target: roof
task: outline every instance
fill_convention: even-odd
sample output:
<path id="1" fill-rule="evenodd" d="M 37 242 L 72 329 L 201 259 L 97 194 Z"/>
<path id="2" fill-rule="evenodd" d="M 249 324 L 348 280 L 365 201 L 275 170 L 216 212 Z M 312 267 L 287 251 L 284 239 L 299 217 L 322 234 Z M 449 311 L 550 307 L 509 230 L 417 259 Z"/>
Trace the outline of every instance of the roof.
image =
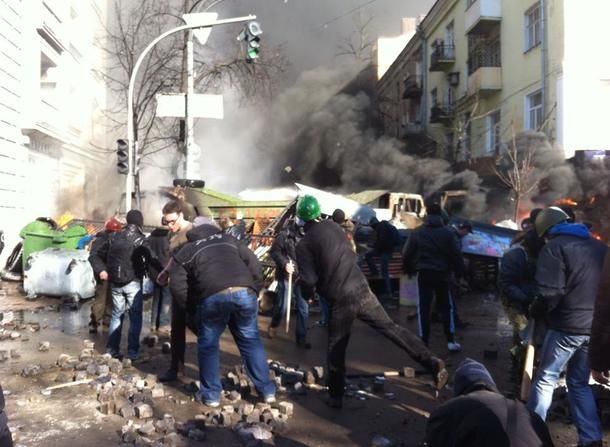
<path id="1" fill-rule="evenodd" d="M 384 195 L 390 192 L 389 190 L 368 190 L 357 193 L 355 193 L 344 196 L 355 201 L 362 204 L 367 204 L 374 201 Z"/>

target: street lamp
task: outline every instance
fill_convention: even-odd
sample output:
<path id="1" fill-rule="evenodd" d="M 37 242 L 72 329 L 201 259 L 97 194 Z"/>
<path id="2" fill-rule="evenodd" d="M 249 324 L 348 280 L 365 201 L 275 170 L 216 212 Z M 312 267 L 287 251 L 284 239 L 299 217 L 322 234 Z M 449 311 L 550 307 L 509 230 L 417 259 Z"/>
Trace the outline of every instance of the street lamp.
<path id="1" fill-rule="evenodd" d="M 171 29 L 162 34 L 153 40 L 143 51 L 138 58 L 131 73 L 128 90 L 127 119 L 127 135 L 129 150 L 129 169 L 126 178 L 126 186 L 125 190 L 126 198 L 126 212 L 131 209 L 131 200 L 133 183 L 135 159 L 135 155 L 138 143 L 135 138 L 133 102 L 135 82 L 136 76 L 144 58 L 158 42 L 167 37 L 178 32 L 189 30 L 205 28 L 212 28 L 213 26 L 244 22 L 256 19 L 255 15 L 246 16 L 220 20 L 209 21 L 209 19 L 202 21 L 195 20 L 191 23 Z"/>

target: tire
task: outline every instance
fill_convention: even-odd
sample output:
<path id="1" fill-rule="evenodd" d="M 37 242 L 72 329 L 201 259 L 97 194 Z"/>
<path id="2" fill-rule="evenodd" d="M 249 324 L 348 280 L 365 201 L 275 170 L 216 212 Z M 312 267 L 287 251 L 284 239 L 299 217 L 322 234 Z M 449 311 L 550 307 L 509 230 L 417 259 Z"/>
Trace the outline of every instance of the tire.
<path id="1" fill-rule="evenodd" d="M 174 179 L 172 184 L 176 187 L 180 186 L 181 187 L 200 188 L 204 188 L 205 186 L 205 181 L 203 180 L 189 179 Z"/>
<path id="2" fill-rule="evenodd" d="M 19 242 L 14 248 L 11 253 L 7 259 L 5 266 L 5 271 L 12 273 L 19 274 L 23 274 L 23 266 L 21 260 L 22 255 L 23 251 L 23 243 Z"/>

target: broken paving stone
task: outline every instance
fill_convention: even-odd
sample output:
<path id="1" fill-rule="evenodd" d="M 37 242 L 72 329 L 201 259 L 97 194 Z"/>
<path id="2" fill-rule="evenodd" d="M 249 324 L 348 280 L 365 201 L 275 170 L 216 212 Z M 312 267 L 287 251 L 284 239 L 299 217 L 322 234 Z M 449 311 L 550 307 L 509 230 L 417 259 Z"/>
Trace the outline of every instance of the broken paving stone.
<path id="1" fill-rule="evenodd" d="M 122 365 L 124 369 L 131 368 L 132 364 L 131 360 L 127 358 L 124 358 L 122 361 Z"/>
<path id="2" fill-rule="evenodd" d="M 182 439 L 180 435 L 179 434 L 174 432 L 167 435 L 162 440 L 164 445 L 168 447 L 176 447 L 180 445 L 182 445 Z"/>
<path id="3" fill-rule="evenodd" d="M 138 433 L 144 436 L 147 436 L 153 434 L 156 430 L 154 425 L 152 421 L 148 421 L 139 428 L 137 430 Z"/>
<path id="4" fill-rule="evenodd" d="M 233 402 L 238 401 L 242 399 L 242 397 L 240 393 L 236 391 L 231 391 L 228 396 L 228 399 Z"/>
<path id="5" fill-rule="evenodd" d="M 110 374 L 110 369 L 107 365 L 101 364 L 103 365 L 97 365 L 96 370 L 96 375 L 101 376 L 106 376 Z"/>
<path id="6" fill-rule="evenodd" d="M 124 432 L 122 436 L 122 442 L 126 443 L 127 444 L 134 444 L 139 436 L 133 431 L 129 430 L 129 431 Z"/>
<path id="7" fill-rule="evenodd" d="M 260 422 L 261 417 L 261 413 L 259 409 L 254 409 L 248 416 L 247 414 L 246 421 L 248 423 L 256 423 Z"/>
<path id="8" fill-rule="evenodd" d="M 108 353 L 104 353 L 100 358 L 103 362 L 107 363 L 108 362 L 112 359 L 112 355 Z"/>
<path id="9" fill-rule="evenodd" d="M 153 387 L 156 383 L 157 385 L 157 376 L 153 374 L 147 374 L 144 380 L 147 387 Z"/>
<path id="10" fill-rule="evenodd" d="M 293 414 L 294 410 L 294 404 L 290 402 L 283 401 L 278 404 L 280 414 L 281 413 L 285 415 L 290 416 Z"/>
<path id="11" fill-rule="evenodd" d="M 380 435 L 376 435 L 372 440 L 371 443 L 371 447 L 392 447 L 393 445 L 392 441 L 385 437 Z"/>
<path id="12" fill-rule="evenodd" d="M 49 350 L 50 348 L 50 342 L 48 341 L 41 341 L 40 343 L 39 341 L 38 351 L 43 352 L 45 352 Z"/>
<path id="13" fill-rule="evenodd" d="M 141 419 L 144 419 L 153 417 L 153 411 L 150 405 L 149 405 L 145 403 L 141 403 L 135 406 L 135 412 L 137 417 Z"/>
<path id="14" fill-rule="evenodd" d="M 19 332 L 11 332 L 10 334 L 10 338 L 14 340 L 22 336 L 21 335 Z"/>
<path id="15" fill-rule="evenodd" d="M 238 434 L 243 444 L 248 445 L 253 441 L 267 441 L 273 439 L 273 434 L 269 429 L 265 428 L 260 425 L 255 425 L 245 428 L 241 428 L 238 430 Z"/>
<path id="16" fill-rule="evenodd" d="M 162 353 L 167 354 L 171 353 L 171 344 L 168 342 L 164 342 L 161 347 Z"/>
<path id="17" fill-rule="evenodd" d="M 144 436 L 139 436 L 136 440 L 134 444 L 134 447 L 151 447 L 154 445 L 152 440 Z"/>
<path id="18" fill-rule="evenodd" d="M 245 416 L 247 416 L 251 414 L 254 410 L 254 405 L 250 403 L 244 403 L 239 406 L 239 413 Z"/>
<path id="19" fill-rule="evenodd" d="M 87 348 L 80 351 L 82 352 L 79 354 L 79 360 L 83 361 L 92 359 L 94 355 L 94 351 L 91 349 Z"/>
<path id="20" fill-rule="evenodd" d="M 66 354 L 62 353 L 63 354 L 60 354 L 56 362 L 57 365 L 61 367 L 65 363 L 72 358 L 70 356 Z"/>
<path id="21" fill-rule="evenodd" d="M 151 391 L 151 397 L 154 398 L 159 398 L 164 397 L 165 393 L 164 389 L 162 385 L 160 385 L 158 384 L 154 386 Z"/>
<path id="22" fill-rule="evenodd" d="M 119 374 L 123 371 L 123 366 L 121 362 L 117 359 L 113 359 L 109 361 L 108 366 L 110 370 L 110 372 L 115 374 Z"/>
<path id="23" fill-rule="evenodd" d="M 84 340 L 83 343 L 84 348 L 87 349 L 94 349 L 95 345 L 94 341 L 88 340 Z"/>
<path id="24" fill-rule="evenodd" d="M 121 407 L 118 414 L 124 418 L 131 418 L 135 417 L 135 410 L 133 406 L 128 404 Z"/>
<path id="25" fill-rule="evenodd" d="M 31 364 L 26 366 L 22 369 L 21 374 L 24 377 L 30 377 L 38 375 L 41 371 L 41 367 L 39 365 L 35 364 Z"/>
<path id="26" fill-rule="evenodd" d="M 87 379 L 87 375 L 86 371 L 77 371 L 74 376 L 74 381 L 79 381 Z"/>
<path id="27" fill-rule="evenodd" d="M 64 373 L 62 372 L 57 375 L 55 379 L 55 382 L 60 383 L 64 383 L 71 382 L 72 380 L 72 376 L 66 373 Z"/>
<path id="28" fill-rule="evenodd" d="M 12 349 L 9 351 L 9 355 L 11 359 L 17 359 L 21 358 L 21 354 L 15 349 Z"/>
<path id="29" fill-rule="evenodd" d="M 143 341 L 143 343 L 152 348 L 153 347 L 157 344 L 159 340 L 158 336 L 154 335 L 150 335 L 152 336 L 146 336 Z"/>
<path id="30" fill-rule="evenodd" d="M 404 367 L 403 370 L 403 376 L 407 378 L 415 378 L 416 374 L 415 373 L 415 369 L 411 367 Z"/>
<path id="31" fill-rule="evenodd" d="M 135 384 L 136 388 L 141 391 L 142 390 L 145 388 L 146 384 L 146 382 L 142 379 L 138 379 Z"/>

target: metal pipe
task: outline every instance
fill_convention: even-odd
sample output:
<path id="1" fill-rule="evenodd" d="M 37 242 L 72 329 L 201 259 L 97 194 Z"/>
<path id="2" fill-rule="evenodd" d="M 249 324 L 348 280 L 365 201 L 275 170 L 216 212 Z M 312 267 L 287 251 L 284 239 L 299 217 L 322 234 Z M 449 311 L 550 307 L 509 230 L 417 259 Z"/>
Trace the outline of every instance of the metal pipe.
<path id="1" fill-rule="evenodd" d="M 125 190 L 126 198 L 126 213 L 131 209 L 131 200 L 134 172 L 135 149 L 136 145 L 134 138 L 135 128 L 134 130 L 133 102 L 134 90 L 137 73 L 142 63 L 144 58 L 159 41 L 175 33 L 187 30 L 202 28 L 210 28 L 214 26 L 248 21 L 257 19 L 255 15 L 248 15 L 234 18 L 218 20 L 202 25 L 197 24 L 187 25 L 183 25 L 169 30 L 163 33 L 153 40 L 143 51 L 138 58 L 131 73 L 128 90 L 127 121 L 127 125 L 129 166 L 128 173 L 126 177 L 126 186 Z"/>

